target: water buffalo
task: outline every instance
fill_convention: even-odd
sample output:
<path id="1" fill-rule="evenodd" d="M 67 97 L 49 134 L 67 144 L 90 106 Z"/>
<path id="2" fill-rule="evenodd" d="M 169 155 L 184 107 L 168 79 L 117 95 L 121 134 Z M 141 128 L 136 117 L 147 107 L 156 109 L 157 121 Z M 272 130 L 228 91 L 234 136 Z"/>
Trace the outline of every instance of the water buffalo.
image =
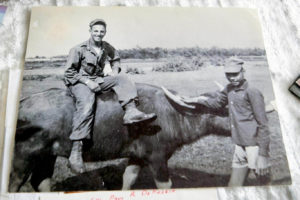
<path id="1" fill-rule="evenodd" d="M 109 92 L 97 96 L 97 107 L 92 138 L 93 144 L 87 141 L 83 157 L 86 162 L 115 159 L 116 158 L 128 158 L 128 164 L 123 175 L 123 189 L 130 189 L 137 177 L 141 167 L 145 166 L 149 167 L 158 188 L 170 188 L 172 183 L 169 177 L 167 162 L 174 152 L 181 146 L 192 142 L 210 133 L 230 134 L 226 113 L 212 110 L 200 106 L 193 110 L 181 108 L 168 99 L 161 88 L 145 84 L 137 84 L 139 100 L 139 109 L 148 112 L 154 112 L 158 115 L 155 121 L 133 126 L 123 126 L 122 121 L 124 113 L 118 101 L 114 92 Z M 51 89 L 32 95 L 21 100 L 15 142 L 15 151 L 10 183 L 10 192 L 18 191 L 31 174 L 31 184 L 35 190 L 45 190 L 41 185 L 45 185 L 44 181 L 52 176 L 55 162 L 57 156 L 69 157 L 71 149 L 71 142 L 68 138 L 71 132 L 72 119 L 75 108 L 73 99 L 67 90 L 61 89 Z"/>

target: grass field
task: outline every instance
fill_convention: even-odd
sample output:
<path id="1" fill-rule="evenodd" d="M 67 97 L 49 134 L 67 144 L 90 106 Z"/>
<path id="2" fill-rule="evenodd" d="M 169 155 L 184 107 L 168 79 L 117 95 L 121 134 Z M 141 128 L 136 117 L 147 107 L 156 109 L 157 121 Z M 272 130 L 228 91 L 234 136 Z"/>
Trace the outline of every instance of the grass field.
<path id="1" fill-rule="evenodd" d="M 180 149 L 173 155 L 169 161 L 170 174 L 175 187 L 189 187 L 226 186 L 230 173 L 233 150 L 233 146 L 230 137 L 225 137 L 210 135 Z M 135 82 L 147 83 L 165 87 L 177 91 L 180 95 L 195 96 L 205 92 L 215 91 L 219 89 L 214 81 L 216 81 L 224 85 L 227 83 L 223 71 L 221 67 L 207 66 L 197 71 L 179 72 L 151 72 L 152 67 L 161 64 L 160 62 L 145 62 L 141 61 L 132 63 L 128 62 L 123 62 L 123 67 L 137 67 L 144 70 L 146 74 L 129 75 L 131 79 Z M 268 116 L 271 135 L 270 153 L 272 168 L 271 184 L 289 184 L 291 180 L 289 172 L 287 160 L 281 134 L 279 120 L 276 112 L 271 112 Z M 272 86 L 266 60 L 252 60 L 245 62 L 246 77 L 250 84 L 260 90 L 264 94 L 266 105 L 274 98 Z M 60 79 L 64 69 L 47 69 L 31 70 L 25 70 L 24 75 L 28 77 L 35 75 L 47 75 L 42 81 L 34 80 L 23 80 L 22 97 L 53 87 L 64 88 L 64 84 Z M 62 174 L 60 173 L 61 169 L 67 170 L 65 166 L 65 160 L 61 158 L 57 164 L 58 168 L 54 171 L 57 181 L 62 181 L 62 177 L 69 178 L 73 176 L 70 172 Z M 153 180 L 151 185 L 146 185 L 145 180 L 149 180 L 148 173 L 149 172 L 145 171 L 141 173 L 144 178 L 140 178 L 134 188 L 149 187 L 153 187 Z"/>

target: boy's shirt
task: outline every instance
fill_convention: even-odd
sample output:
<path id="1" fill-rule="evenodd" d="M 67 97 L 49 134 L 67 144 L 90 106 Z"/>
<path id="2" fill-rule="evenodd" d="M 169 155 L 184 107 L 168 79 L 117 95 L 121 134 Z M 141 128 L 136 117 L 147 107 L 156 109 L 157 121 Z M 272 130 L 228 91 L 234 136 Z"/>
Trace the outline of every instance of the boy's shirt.
<path id="1" fill-rule="evenodd" d="M 210 98 L 204 101 L 203 103 L 205 106 L 218 109 L 228 105 L 231 129 L 232 139 L 235 144 L 242 146 L 252 146 L 259 145 L 259 155 L 268 156 L 269 146 L 270 141 L 269 136 L 269 132 L 267 119 L 265 109 L 264 98 L 260 91 L 255 88 L 249 87 L 248 83 L 245 79 L 239 87 L 235 87 L 230 84 L 227 85 L 224 90 L 222 90 L 216 98 Z"/>

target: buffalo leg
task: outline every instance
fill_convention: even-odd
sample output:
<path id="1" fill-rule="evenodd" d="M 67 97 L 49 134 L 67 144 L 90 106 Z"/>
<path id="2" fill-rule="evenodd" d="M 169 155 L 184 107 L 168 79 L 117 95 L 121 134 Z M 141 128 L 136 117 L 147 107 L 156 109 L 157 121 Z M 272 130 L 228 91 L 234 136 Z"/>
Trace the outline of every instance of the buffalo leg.
<path id="1" fill-rule="evenodd" d="M 22 176 L 23 174 L 22 173 L 18 173 L 18 176 L 17 173 L 13 172 L 10 177 L 9 191 L 12 192 L 19 192 L 21 188 L 26 182 L 30 176 L 31 173 L 29 172 L 25 172 L 27 173 L 23 176 Z"/>
<path id="2" fill-rule="evenodd" d="M 149 165 L 149 167 L 153 175 L 156 186 L 159 189 L 170 189 L 172 186 L 172 182 L 169 176 L 168 168 L 167 163 L 168 162 L 153 162 L 153 163 Z"/>
<path id="3" fill-rule="evenodd" d="M 170 189 L 172 186 L 172 182 L 170 178 L 169 178 L 167 182 L 163 182 L 156 179 L 154 179 L 155 181 L 155 183 L 158 189 Z"/>
<path id="4" fill-rule="evenodd" d="M 141 168 L 139 165 L 128 165 L 125 170 L 124 174 L 123 175 L 123 181 L 122 190 L 127 190 L 131 189 L 131 186 L 135 183 Z"/>
<path id="5" fill-rule="evenodd" d="M 14 160 L 13 161 L 13 165 L 12 167 L 13 169 L 10 175 L 9 191 L 12 192 L 19 192 L 21 188 L 27 181 L 32 173 L 30 162 L 27 160 L 23 159 L 22 160 L 20 156 L 15 156 Z M 25 154 L 24 157 L 26 157 Z"/>
<path id="6" fill-rule="evenodd" d="M 33 170 L 31 180 L 31 184 L 33 188 L 37 191 L 44 192 L 49 192 L 50 190 L 50 179 L 52 176 L 54 171 L 54 167 L 56 159 L 56 156 L 48 156 L 44 155 L 41 159 L 37 159 L 36 166 Z"/>

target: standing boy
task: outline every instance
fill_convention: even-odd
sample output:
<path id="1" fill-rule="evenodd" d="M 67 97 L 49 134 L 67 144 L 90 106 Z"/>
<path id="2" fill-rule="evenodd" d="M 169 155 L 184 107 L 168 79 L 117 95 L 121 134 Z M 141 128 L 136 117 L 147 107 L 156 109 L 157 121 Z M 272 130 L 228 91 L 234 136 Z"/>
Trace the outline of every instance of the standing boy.
<path id="1" fill-rule="evenodd" d="M 244 77 L 243 61 L 235 58 L 230 58 L 224 67 L 225 75 L 229 83 L 223 90 L 219 92 L 216 98 L 211 98 L 203 96 L 192 98 L 184 98 L 184 102 L 189 103 L 198 103 L 211 108 L 219 109 L 228 105 L 232 140 L 235 144 L 235 151 L 233 156 L 231 177 L 228 186 L 242 186 L 251 169 L 259 176 L 263 176 L 269 174 L 269 165 L 268 161 L 269 153 L 269 132 L 265 110 L 264 98 L 260 91 L 256 88 L 250 87 L 247 81 Z"/>

